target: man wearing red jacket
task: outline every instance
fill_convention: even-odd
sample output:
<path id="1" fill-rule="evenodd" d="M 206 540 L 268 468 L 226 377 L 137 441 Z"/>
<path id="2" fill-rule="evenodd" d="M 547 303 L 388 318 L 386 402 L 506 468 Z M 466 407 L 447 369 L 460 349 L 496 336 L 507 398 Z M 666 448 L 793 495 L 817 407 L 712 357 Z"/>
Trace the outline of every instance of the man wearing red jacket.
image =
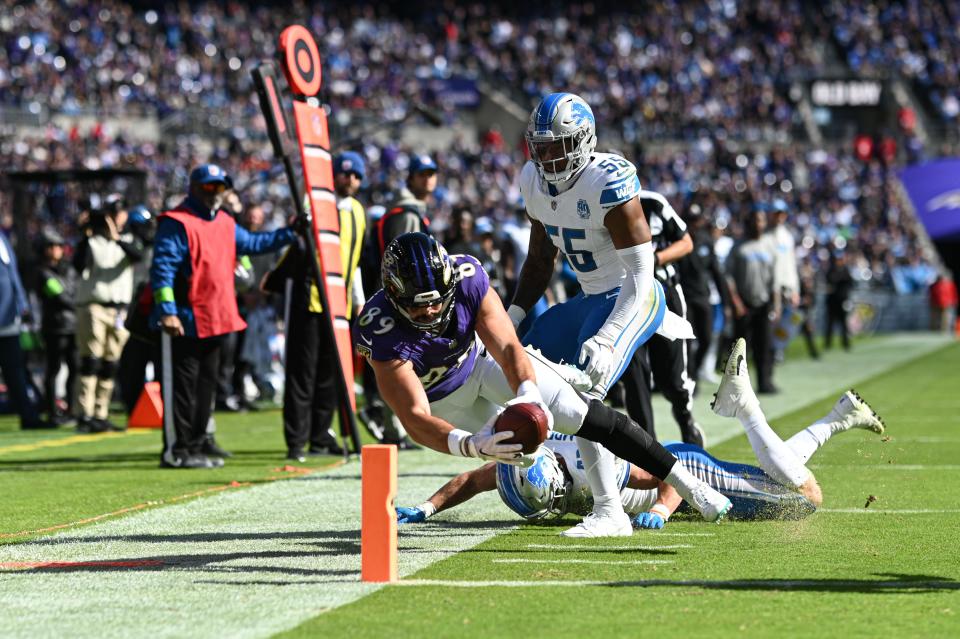
<path id="1" fill-rule="evenodd" d="M 238 312 L 234 282 L 234 267 L 238 253 L 250 255 L 272 252 L 293 242 L 295 232 L 289 228 L 263 233 L 250 233 L 237 224 L 221 207 L 226 191 L 232 188 L 232 180 L 220 166 L 208 164 L 195 168 L 190 175 L 189 194 L 177 207 L 159 216 L 150 275 L 155 304 L 150 324 L 160 327 L 171 340 L 172 370 L 163 374 L 163 381 L 172 388 L 164 388 L 165 410 L 172 411 L 173 420 L 165 419 L 161 468 L 215 468 L 223 465 L 222 459 L 205 455 L 201 451 L 212 406 L 223 336 L 246 327 Z"/>

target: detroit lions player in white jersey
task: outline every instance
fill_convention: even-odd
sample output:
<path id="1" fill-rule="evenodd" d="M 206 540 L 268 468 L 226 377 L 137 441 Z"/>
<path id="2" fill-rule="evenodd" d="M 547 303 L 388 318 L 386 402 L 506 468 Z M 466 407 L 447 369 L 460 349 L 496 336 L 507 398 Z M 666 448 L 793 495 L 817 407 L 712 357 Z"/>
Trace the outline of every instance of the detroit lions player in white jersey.
<path id="1" fill-rule="evenodd" d="M 856 428 L 883 434 L 885 425 L 870 406 L 853 391 L 845 392 L 826 416 L 784 442 L 769 428 L 750 385 L 744 358 L 745 344 L 741 338 L 731 354 L 713 405 L 714 411 L 721 415 L 739 418 L 746 430 L 760 467 L 719 460 L 694 444 L 668 443 L 665 447 L 694 475 L 731 499 L 735 504 L 730 517 L 744 520 L 797 519 L 813 513 L 823 501 L 820 486 L 805 465 L 816 451 L 834 435 Z M 399 523 L 419 523 L 438 512 L 459 504 L 482 492 L 497 489 L 503 502 L 518 515 L 528 519 L 536 519 L 568 513 L 583 514 L 590 510 L 593 500 L 582 459 L 572 436 L 552 431 L 536 453 L 534 464 L 527 469 L 494 463 L 466 472 L 454 478 L 418 507 L 397 507 Z M 670 516 L 681 504 L 681 499 L 670 487 L 630 463 L 616 459 L 615 474 L 622 502 L 637 528 L 662 528 Z"/>
<path id="2" fill-rule="evenodd" d="M 532 225 L 528 256 L 521 271 L 517 291 L 508 313 L 516 327 L 544 292 L 552 276 L 558 251 L 563 253 L 576 274 L 583 292 L 562 304 L 556 305 L 539 317 L 522 341 L 540 349 L 546 357 L 556 362 L 579 363 L 594 384 L 587 394 L 602 400 L 612 384 L 618 380 L 636 349 L 659 329 L 667 312 L 663 291 L 653 278 L 654 258 L 651 234 L 638 197 L 641 187 L 634 165 L 618 155 L 594 152 L 597 140 L 594 114 L 583 99 L 571 93 L 554 93 L 543 99 L 530 115 L 526 136 L 531 158 L 521 171 L 520 188 Z M 630 534 L 630 521 L 620 502 L 611 455 L 594 444 L 581 440 L 580 446 L 595 498 L 595 511 L 570 536 L 612 536 Z"/>

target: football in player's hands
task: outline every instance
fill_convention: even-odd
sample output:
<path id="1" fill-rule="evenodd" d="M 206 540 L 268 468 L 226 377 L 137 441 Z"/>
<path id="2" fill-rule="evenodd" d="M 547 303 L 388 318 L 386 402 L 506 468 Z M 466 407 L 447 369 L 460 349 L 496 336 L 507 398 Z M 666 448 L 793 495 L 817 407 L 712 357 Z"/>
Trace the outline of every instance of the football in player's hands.
<path id="1" fill-rule="evenodd" d="M 546 438 L 548 430 L 548 417 L 541 407 L 533 403 L 518 403 L 506 407 L 495 422 L 494 427 L 494 432 L 513 431 L 513 437 L 504 441 L 504 443 L 518 443 L 523 446 L 522 451 L 527 454 L 533 453 Z"/>

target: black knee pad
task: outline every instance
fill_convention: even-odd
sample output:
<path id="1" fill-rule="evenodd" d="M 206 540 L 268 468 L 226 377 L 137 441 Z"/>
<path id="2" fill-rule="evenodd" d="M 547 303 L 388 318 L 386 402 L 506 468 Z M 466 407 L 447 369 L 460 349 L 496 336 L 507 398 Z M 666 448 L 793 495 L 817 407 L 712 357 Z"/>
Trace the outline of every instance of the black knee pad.
<path id="1" fill-rule="evenodd" d="M 114 378 L 117 372 L 118 365 L 116 361 L 102 360 L 100 363 L 100 367 L 98 373 L 98 377 L 101 379 L 109 380 Z"/>
<path id="2" fill-rule="evenodd" d="M 639 425 L 627 416 L 608 407 L 598 400 L 591 400 L 583 423 L 576 435 L 602 445 L 619 457 L 636 465 L 661 479 L 665 479 L 670 472 L 677 460 Z"/>
<path id="3" fill-rule="evenodd" d="M 97 358 L 89 355 L 81 358 L 79 370 L 79 374 L 82 376 L 92 376 L 97 375 L 101 365 L 101 361 Z"/>

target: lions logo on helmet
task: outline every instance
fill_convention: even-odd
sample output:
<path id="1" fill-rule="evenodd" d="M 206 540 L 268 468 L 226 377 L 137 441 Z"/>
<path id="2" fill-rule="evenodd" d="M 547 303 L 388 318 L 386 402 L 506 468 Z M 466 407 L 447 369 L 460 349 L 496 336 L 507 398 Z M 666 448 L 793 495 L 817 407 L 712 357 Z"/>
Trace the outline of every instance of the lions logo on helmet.
<path id="1" fill-rule="evenodd" d="M 567 490 L 566 479 L 554 453 L 548 448 L 541 445 L 536 451 L 534 464 L 528 468 L 505 464 L 497 464 L 496 477 L 498 492 L 501 498 L 508 507 L 521 516 L 528 519 L 539 519 L 549 515 L 560 516 L 566 512 L 565 501 Z"/>
<path id="2" fill-rule="evenodd" d="M 589 106 L 581 97 L 570 93 L 554 93 L 544 98 L 532 112 L 527 127 L 526 138 L 531 157 L 541 177 L 550 184 L 560 184 L 577 176 L 586 166 L 597 142 L 594 116 Z"/>

